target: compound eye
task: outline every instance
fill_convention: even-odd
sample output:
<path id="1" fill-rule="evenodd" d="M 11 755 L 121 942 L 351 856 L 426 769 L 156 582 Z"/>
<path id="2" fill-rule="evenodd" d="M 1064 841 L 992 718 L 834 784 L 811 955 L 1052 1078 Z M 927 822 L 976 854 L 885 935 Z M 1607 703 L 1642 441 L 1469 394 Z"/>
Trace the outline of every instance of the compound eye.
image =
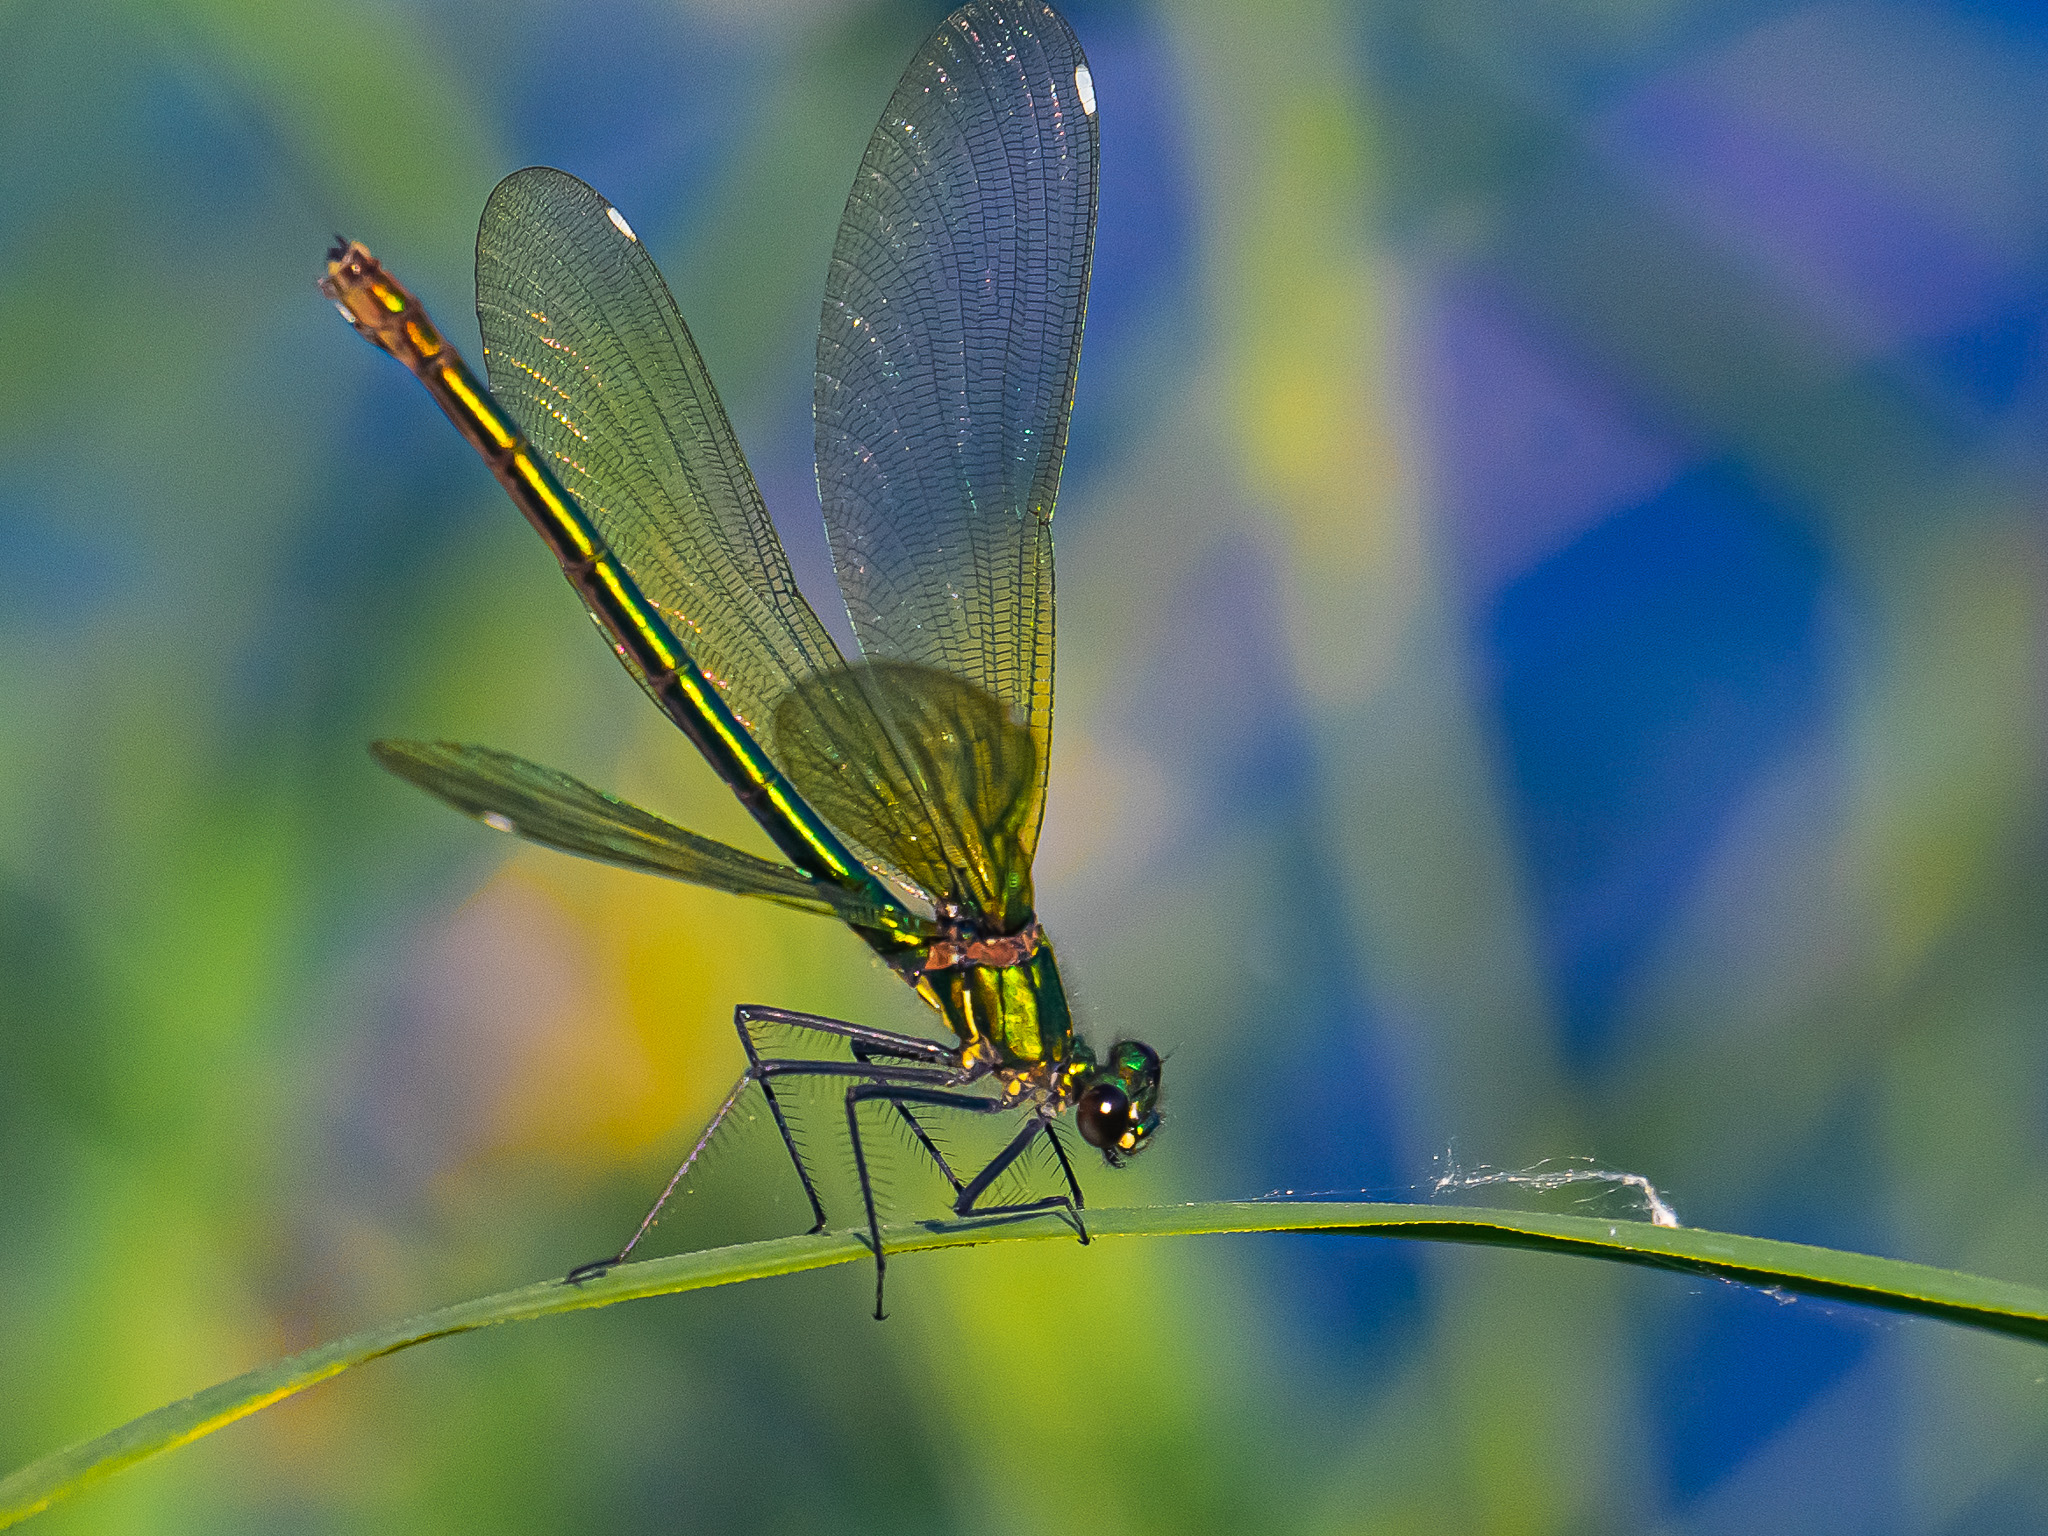
<path id="1" fill-rule="evenodd" d="M 1104 1083 L 1090 1088 L 1075 1111 L 1078 1128 L 1086 1143 L 1099 1149 L 1112 1148 L 1127 1129 L 1130 1103 L 1122 1088 L 1113 1083 Z"/>

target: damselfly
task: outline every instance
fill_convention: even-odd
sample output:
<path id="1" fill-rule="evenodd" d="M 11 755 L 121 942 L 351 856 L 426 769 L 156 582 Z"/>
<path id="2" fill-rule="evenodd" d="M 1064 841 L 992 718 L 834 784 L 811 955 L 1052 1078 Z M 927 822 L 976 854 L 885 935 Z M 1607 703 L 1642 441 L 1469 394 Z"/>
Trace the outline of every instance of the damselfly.
<path id="1" fill-rule="evenodd" d="M 1146 1146 L 1159 1126 L 1160 1058 L 1144 1043 L 1120 1040 L 1099 1059 L 1075 1034 L 1053 949 L 1035 915 L 1031 868 L 1045 799 L 1053 703 L 1053 517 L 1079 354 L 1097 203 L 1097 102 L 1087 61 L 1065 21 L 1039 0 L 976 0 L 950 14 L 913 57 L 870 140 L 843 216 L 827 277 L 814 384 L 817 475 L 833 560 L 861 653 L 850 665 L 802 595 L 711 381 L 667 288 L 623 215 L 590 187 L 561 171 L 531 167 L 504 180 L 489 199 L 477 241 L 478 309 L 491 388 L 477 381 L 414 299 L 360 244 L 338 243 L 320 285 L 354 326 L 422 380 L 547 542 L 628 671 L 704 755 L 789 862 L 773 862 L 699 836 L 551 770 L 481 746 L 384 740 L 372 748 L 383 765 L 488 824 L 548 846 L 838 918 L 896 970 L 952 1031 L 945 1043 L 782 1009 L 741 1005 L 735 1021 L 749 1063 L 732 1096 L 622 1249 L 569 1275 L 587 1279 L 630 1256 L 743 1090 L 760 1089 L 822 1231 L 827 1213 L 775 1086 L 839 1078 L 882 1305 L 885 1262 L 861 1110 L 893 1116 L 949 1183 L 958 1215 L 1062 1210 L 1086 1242 L 1082 1192 L 1057 1126 L 1065 1113 L 1112 1166 Z M 1017 1128 L 980 1167 L 953 1167 L 932 1131 L 947 1116 L 1012 1116 Z M 983 1206 L 998 1180 L 1042 1136 L 1058 1161 L 1066 1193 Z M 766 1048 L 795 1035 L 830 1047 L 816 1059 Z"/>

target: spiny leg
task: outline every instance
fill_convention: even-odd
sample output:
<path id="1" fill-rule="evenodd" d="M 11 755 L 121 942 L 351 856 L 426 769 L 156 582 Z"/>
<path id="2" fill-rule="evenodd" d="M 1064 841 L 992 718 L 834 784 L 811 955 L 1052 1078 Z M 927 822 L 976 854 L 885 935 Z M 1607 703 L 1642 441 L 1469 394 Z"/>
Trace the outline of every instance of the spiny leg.
<path id="1" fill-rule="evenodd" d="M 956 1214 L 989 1216 L 1022 1214 L 1050 1210 L 1063 1210 L 1084 1245 L 1090 1241 L 1079 1209 L 1080 1191 L 1051 1122 L 1034 1115 L 1003 1150 L 994 1157 L 960 1193 L 955 1206 Z M 1025 1150 L 1041 1130 L 1053 1137 L 1053 1145 L 1068 1179 L 1073 1198 L 1062 1195 L 990 1207 L 978 1207 L 975 1203 Z"/>
<path id="2" fill-rule="evenodd" d="M 951 1184 L 957 1196 L 965 1187 L 934 1140 L 905 1103 L 897 1102 L 893 1106 L 910 1129 L 917 1142 Z M 856 1059 L 864 1063 L 874 1060 L 873 1047 L 857 1044 L 853 1048 Z"/>
<path id="3" fill-rule="evenodd" d="M 954 1063 L 951 1050 L 939 1043 L 813 1015 L 759 1005 L 741 1005 L 735 1009 L 735 1025 L 750 1064 L 625 1245 L 615 1255 L 576 1266 L 565 1278 L 565 1283 L 580 1284 L 625 1261 L 652 1228 L 670 1198 L 738 1102 L 750 1082 L 759 1083 L 815 1216 L 812 1234 L 823 1230 L 827 1222 L 823 1206 L 770 1081 L 780 1075 L 858 1076 L 869 1080 L 944 1083 L 970 1082 L 975 1074 L 963 1074 Z M 859 1064 L 764 1057 L 753 1030 L 774 1025 L 798 1028 L 847 1039 Z M 881 1055 L 920 1064 L 901 1067 L 874 1059 Z"/>
<path id="4" fill-rule="evenodd" d="M 859 1104 L 873 1100 L 892 1104 L 900 1110 L 913 1103 L 986 1115 L 1016 1110 L 1011 1101 L 899 1081 L 870 1081 L 849 1086 L 846 1098 L 847 1123 L 877 1268 L 876 1319 L 883 1320 L 886 1260 L 880 1233 L 880 1224 L 858 1118 Z M 1085 1242 L 1088 1237 L 1069 1196 L 1054 1196 L 1036 1201 L 975 1210 L 974 1202 L 1048 1124 L 1034 1114 L 998 1155 L 969 1183 L 961 1188 L 954 1206 L 956 1214 L 995 1215 L 1026 1214 L 1041 1210 L 1064 1209 Z"/>
<path id="5" fill-rule="evenodd" d="M 1050 1141 L 1071 1192 L 1075 1224 L 1079 1230 L 1080 1242 L 1085 1245 L 1090 1241 L 1081 1213 L 1085 1206 L 1085 1199 L 1056 1126 L 1053 1122 L 1047 1120 L 1045 1133 Z"/>
<path id="6" fill-rule="evenodd" d="M 564 1284 L 576 1284 L 601 1276 L 611 1268 L 624 1262 L 654 1224 L 670 1197 L 698 1158 L 709 1144 L 754 1077 L 751 1067 L 736 1083 L 695 1144 L 671 1177 L 630 1238 L 617 1253 L 609 1257 L 580 1264 L 567 1273 Z"/>
<path id="7" fill-rule="evenodd" d="M 827 1223 L 826 1214 L 812 1178 L 764 1065 L 750 1026 L 755 1022 L 746 1006 L 742 1005 L 735 1013 L 735 1024 L 750 1062 L 748 1075 L 759 1082 L 773 1121 L 790 1157 L 814 1216 L 810 1234 L 822 1233 Z"/>
<path id="8" fill-rule="evenodd" d="M 831 1063 L 824 1067 L 828 1075 L 856 1075 L 884 1081 L 965 1083 L 983 1073 L 960 1071 L 953 1049 L 938 1042 L 777 1008 L 749 1005 L 736 1013 L 736 1023 L 766 1092 L 772 1096 L 772 1075 L 820 1075 L 816 1065 L 761 1057 L 753 1029 L 763 1026 L 796 1027 L 845 1039 L 861 1069 Z M 774 1107 L 776 1122 L 812 1204 L 816 1222 L 811 1232 L 823 1231 L 827 1220 L 794 1139 L 778 1105 Z M 960 1184 L 938 1149 L 913 1118 L 910 1123 L 917 1138 L 957 1190 Z M 891 1057 L 913 1066 L 892 1065 L 876 1058 Z"/>
<path id="9" fill-rule="evenodd" d="M 761 1085 L 773 1119 L 800 1180 L 814 1216 L 813 1235 L 826 1229 L 827 1217 L 813 1179 L 771 1081 L 779 1075 L 841 1075 L 882 1076 L 912 1080 L 952 1081 L 959 1077 L 950 1049 L 939 1043 L 820 1016 L 751 1003 L 735 1009 L 735 1026 L 750 1061 L 750 1073 Z M 772 1027 L 797 1028 L 846 1040 L 861 1067 L 764 1056 L 756 1031 Z M 874 1061 L 879 1055 L 922 1064 L 907 1068 Z M 879 1073 L 863 1069 L 880 1067 Z"/>
<path id="10" fill-rule="evenodd" d="M 745 1004 L 735 1008 L 735 1024 L 751 1059 L 760 1059 L 752 1031 L 774 1024 L 841 1038 L 879 1052 L 934 1065 L 954 1063 L 958 1048 L 939 1041 L 884 1030 L 823 1016 L 756 1004 Z"/>

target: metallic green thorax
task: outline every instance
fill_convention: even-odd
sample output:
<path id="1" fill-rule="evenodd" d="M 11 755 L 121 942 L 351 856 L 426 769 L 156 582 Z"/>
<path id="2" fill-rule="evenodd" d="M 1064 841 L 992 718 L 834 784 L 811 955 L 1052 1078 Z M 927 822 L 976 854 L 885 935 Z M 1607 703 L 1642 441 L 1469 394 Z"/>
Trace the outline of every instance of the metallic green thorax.
<path id="1" fill-rule="evenodd" d="M 1072 1022 L 1052 943 L 1041 938 L 1034 954 L 1021 964 L 1002 966 L 965 965 L 921 974 L 916 983 L 919 993 L 938 1010 L 969 1053 L 992 1052 L 994 1066 L 1015 1067 L 1063 1064 L 1073 1058 L 1076 1048 Z"/>

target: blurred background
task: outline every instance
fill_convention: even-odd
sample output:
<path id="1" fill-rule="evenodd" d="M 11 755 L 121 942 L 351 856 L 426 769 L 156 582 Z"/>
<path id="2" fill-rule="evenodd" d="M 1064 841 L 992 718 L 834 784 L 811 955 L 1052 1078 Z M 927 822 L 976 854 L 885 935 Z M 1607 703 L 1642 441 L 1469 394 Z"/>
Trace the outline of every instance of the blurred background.
<path id="1" fill-rule="evenodd" d="M 2048 631 L 2048 30 L 2031 7 L 1704 0 L 1285 0 L 1139 6 L 1073 0 L 1102 104 L 1101 234 L 1060 527 L 1060 708 L 1039 902 L 1094 1040 L 1132 1033 L 1169 1050 L 1170 1126 L 1141 1166 L 1087 1178 L 1102 1205 L 1327 1190 L 1418 1200 L 1443 1172 L 1585 1159 L 1650 1178 L 1690 1224 L 1834 1244 L 2048 1284 L 2048 956 L 2043 656 Z M 334 230 L 370 242 L 475 357 L 470 243 L 494 181 L 534 161 L 572 169 L 620 204 L 669 274 L 818 607 L 839 624 L 811 478 L 810 351 L 832 230 L 871 124 L 941 3 L 158 0 L 0 10 L 0 1304 L 0 1467 L 10 1467 L 296 1347 L 561 1270 L 616 1244 L 740 1069 L 730 1008 L 758 1000 L 916 1029 L 917 1005 L 852 938 L 814 919 L 515 846 L 378 772 L 363 745 L 386 733 L 483 741 L 552 763 L 712 834 L 767 847 L 595 640 L 544 550 L 413 381 L 349 334 L 312 286 Z M 2048 1354 L 1954 1329 L 1578 1261 L 1357 1240 L 1274 1238 L 1010 1246 L 903 1261 L 880 1327 L 856 1267 L 455 1339 L 377 1364 L 108 1484 L 41 1519 L 54 1532 L 567 1531 L 2009 1532 L 2048 1527 Z M 757 1198 L 802 1226 L 772 1165 Z"/>

